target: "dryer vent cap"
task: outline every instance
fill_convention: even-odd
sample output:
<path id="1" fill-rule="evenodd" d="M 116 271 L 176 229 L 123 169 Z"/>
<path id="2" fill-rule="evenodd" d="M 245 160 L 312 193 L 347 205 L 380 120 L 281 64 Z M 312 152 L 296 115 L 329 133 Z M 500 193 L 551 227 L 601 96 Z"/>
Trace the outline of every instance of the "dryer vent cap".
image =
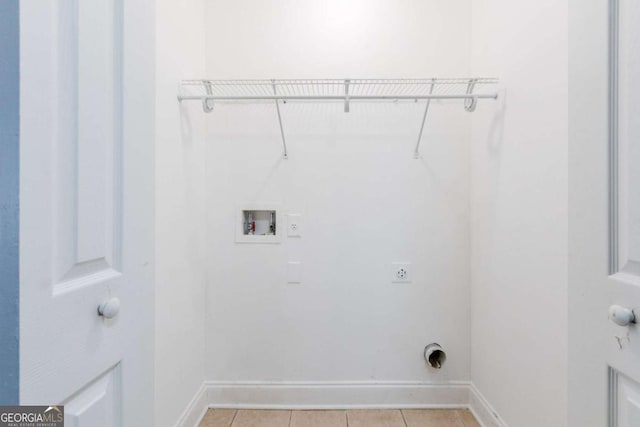
<path id="1" fill-rule="evenodd" d="M 429 366 L 435 369 L 440 369 L 446 360 L 446 354 L 440 345 L 436 343 L 431 343 L 425 347 L 424 353 L 424 357 Z"/>

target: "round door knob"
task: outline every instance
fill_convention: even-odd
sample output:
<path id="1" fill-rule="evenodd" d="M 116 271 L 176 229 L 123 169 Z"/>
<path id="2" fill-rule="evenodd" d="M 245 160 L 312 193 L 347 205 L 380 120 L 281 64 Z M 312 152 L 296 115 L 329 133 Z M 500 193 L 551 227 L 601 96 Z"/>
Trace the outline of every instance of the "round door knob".
<path id="1" fill-rule="evenodd" d="M 628 326 L 628 325 L 636 322 L 636 318 L 633 310 L 617 305 L 612 305 L 609 309 L 609 318 L 615 323 L 621 326 Z"/>
<path id="2" fill-rule="evenodd" d="M 111 319 L 117 316 L 119 312 L 120 308 L 120 300 L 114 297 L 103 303 L 98 306 L 98 314 L 103 317 L 107 319 Z"/>

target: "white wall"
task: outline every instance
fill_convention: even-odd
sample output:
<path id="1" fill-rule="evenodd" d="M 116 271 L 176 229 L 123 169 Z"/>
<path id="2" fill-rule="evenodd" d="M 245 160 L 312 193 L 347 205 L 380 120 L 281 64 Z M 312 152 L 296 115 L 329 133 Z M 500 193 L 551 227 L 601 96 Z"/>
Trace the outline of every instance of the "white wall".
<path id="1" fill-rule="evenodd" d="M 229 2 L 218 0 L 207 0 L 207 72 L 215 78 L 308 78 L 456 77 L 467 77 L 469 66 L 470 0 L 439 1 L 399 0 L 353 0 L 349 1 L 329 0 L 320 2 L 308 0 L 244 0 Z"/>
<path id="2" fill-rule="evenodd" d="M 157 0 L 157 10 L 156 175 L 156 364 L 155 426 L 169 426 L 174 424 L 202 383 L 204 376 L 204 317 L 205 313 L 204 220 L 204 121 L 202 112 L 195 103 L 179 105 L 176 99 L 178 83 L 181 79 L 204 76 L 204 2 L 200 0 L 178 2 L 171 0 Z"/>
<path id="3" fill-rule="evenodd" d="M 207 380 L 340 381 L 435 381 L 469 379 L 468 228 L 468 141 L 470 137 L 470 117 L 459 104 L 433 103 L 424 136 L 422 160 L 411 157 L 423 110 L 415 104 L 354 105 L 346 115 L 339 104 L 288 104 L 281 107 L 291 157 L 284 161 L 274 105 L 219 106 L 207 119 L 207 215 L 208 267 L 206 339 L 206 376 Z M 465 76 L 469 75 L 470 7 L 469 0 L 443 1 L 234 1 L 209 0 L 207 12 L 207 75 L 212 78 L 398 77 Z M 274 245 L 234 244 L 236 210 L 242 203 L 279 202 L 286 212 L 303 214 L 303 236 Z M 448 352 L 447 366 L 440 373 L 427 370 L 421 352 L 430 341 L 440 342 Z M 395 261 L 413 262 L 413 284 L 392 284 L 390 264 Z M 303 284 L 286 284 L 287 261 L 303 262 Z"/>
<path id="4" fill-rule="evenodd" d="M 472 69 L 475 75 L 498 75 L 507 91 L 497 104 L 474 115 L 471 149 L 471 337 L 471 379 L 510 427 L 567 426 L 567 243 L 568 61 L 567 37 L 568 27 L 567 2 L 548 0 L 532 2 L 514 2 L 506 0 L 475 0 L 473 4 Z"/>

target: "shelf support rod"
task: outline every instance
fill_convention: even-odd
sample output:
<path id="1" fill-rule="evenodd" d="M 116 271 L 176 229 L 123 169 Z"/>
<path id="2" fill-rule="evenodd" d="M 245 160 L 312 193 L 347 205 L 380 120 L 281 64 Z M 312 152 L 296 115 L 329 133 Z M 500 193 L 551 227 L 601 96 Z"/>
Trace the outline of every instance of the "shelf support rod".
<path id="1" fill-rule="evenodd" d="M 420 156 L 420 151 L 419 153 L 420 148 L 421 140 L 426 120 L 431 100 L 429 97 L 426 102 L 425 108 L 417 141 L 416 146 L 414 152 L 414 158 L 419 160 Z M 432 79 L 429 91 L 429 95 L 433 94 L 435 83 L 435 79 Z"/>
<path id="2" fill-rule="evenodd" d="M 279 106 L 278 99 L 275 99 L 275 103 L 280 130 L 283 146 L 283 159 L 288 159 L 288 154 L 285 136 L 283 128 L 280 110 Z M 277 91 L 276 87 L 275 80 L 272 80 L 272 84 L 274 95 L 275 96 L 277 96 Z"/>
<path id="3" fill-rule="evenodd" d="M 346 79 L 345 82 L 345 99 L 344 112 L 347 113 L 349 112 L 350 104 L 349 87 L 350 83 L 350 79 Z"/>

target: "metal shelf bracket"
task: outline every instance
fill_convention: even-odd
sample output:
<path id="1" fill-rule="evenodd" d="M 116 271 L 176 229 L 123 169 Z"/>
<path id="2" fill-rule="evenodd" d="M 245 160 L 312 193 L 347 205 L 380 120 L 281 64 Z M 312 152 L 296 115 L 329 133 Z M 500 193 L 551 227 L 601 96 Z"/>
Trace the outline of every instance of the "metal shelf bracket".
<path id="1" fill-rule="evenodd" d="M 349 106 L 350 101 L 349 90 L 350 79 L 346 79 L 345 82 L 345 97 L 344 112 L 348 114 L 349 110 L 350 104 Z"/>
<path id="2" fill-rule="evenodd" d="M 420 148 L 421 140 L 426 120 L 431 100 L 432 99 L 427 99 L 420 128 L 418 137 L 416 145 L 414 152 L 414 158 L 419 160 L 420 156 Z M 429 90 L 429 94 L 432 94 L 436 83 L 435 79 L 432 79 Z"/>
<path id="3" fill-rule="evenodd" d="M 283 147 L 283 159 L 288 159 L 288 154 L 285 136 L 283 128 L 280 109 L 278 101 L 278 99 L 275 99 L 275 103 L 276 109 L 279 125 L 282 141 Z M 279 95 L 277 93 L 276 84 L 274 80 L 272 80 L 272 84 L 274 95 L 275 96 Z"/>
<path id="4" fill-rule="evenodd" d="M 473 97 L 471 98 L 465 99 L 464 103 L 464 107 L 467 112 L 471 112 L 475 111 L 477 103 L 477 97 Z M 476 84 L 477 80 L 478 79 L 470 79 L 468 84 L 467 87 L 466 93 L 468 94 L 472 94 Z"/>
<path id="5" fill-rule="evenodd" d="M 206 113 L 210 113 L 213 111 L 214 103 L 214 99 L 204 98 L 202 102 L 203 111 Z M 208 96 L 212 96 L 213 94 L 213 90 L 211 81 L 204 81 L 204 85 L 206 92 Z"/>

